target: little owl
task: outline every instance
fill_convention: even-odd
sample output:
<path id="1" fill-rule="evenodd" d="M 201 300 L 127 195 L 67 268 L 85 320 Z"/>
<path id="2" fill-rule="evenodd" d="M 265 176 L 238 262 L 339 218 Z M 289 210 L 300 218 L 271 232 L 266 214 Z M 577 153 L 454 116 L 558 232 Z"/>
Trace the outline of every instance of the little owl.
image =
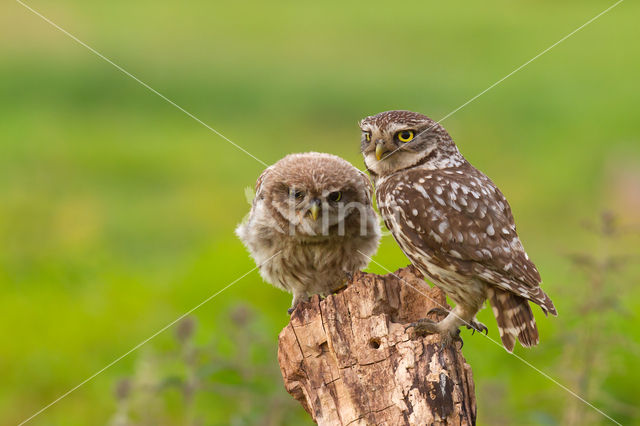
<path id="1" fill-rule="evenodd" d="M 480 331 L 488 331 L 475 317 L 486 299 L 490 300 L 504 347 L 511 352 L 517 338 L 524 347 L 538 344 L 539 335 L 529 301 L 538 304 L 546 314 L 558 315 L 554 305 L 540 287 L 541 278 L 537 269 L 526 253 L 518 237 L 510 206 L 502 193 L 489 178 L 472 166 L 462 155 L 446 130 L 438 123 L 421 114 L 407 111 L 387 111 L 364 119 L 359 123 L 362 133 L 361 148 L 367 168 L 374 180 L 377 203 L 386 224 L 403 251 L 417 268 L 455 302 L 455 308 L 440 322 L 423 319 L 410 325 L 417 334 L 440 333 L 446 345 L 456 338 L 461 325 Z"/>
<path id="2" fill-rule="evenodd" d="M 248 219 L 237 227 L 236 232 L 259 267 L 262 277 L 271 284 L 293 294 L 292 310 L 302 301 L 314 294 L 326 295 L 344 286 L 353 273 L 367 266 L 370 258 L 376 252 L 380 237 L 378 219 L 372 205 L 372 186 L 367 176 L 346 161 L 334 155 L 313 152 L 301 154 L 290 154 L 266 169 L 256 181 L 256 193 Z"/>

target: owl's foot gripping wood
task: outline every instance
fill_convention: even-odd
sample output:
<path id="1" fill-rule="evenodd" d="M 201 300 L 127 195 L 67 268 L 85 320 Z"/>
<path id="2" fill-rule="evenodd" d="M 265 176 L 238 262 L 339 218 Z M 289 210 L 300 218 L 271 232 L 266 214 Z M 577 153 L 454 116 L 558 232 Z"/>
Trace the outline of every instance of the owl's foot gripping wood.
<path id="1" fill-rule="evenodd" d="M 410 328 L 414 328 L 414 335 L 423 337 L 430 334 L 439 334 L 441 337 L 441 348 L 444 349 L 450 346 L 456 341 L 460 342 L 462 348 L 464 343 L 459 335 L 460 333 L 459 327 L 452 330 L 441 327 L 440 323 L 427 318 L 423 318 L 406 326 L 405 331 Z"/>
<path id="2" fill-rule="evenodd" d="M 475 333 L 475 331 L 488 333 L 488 328 L 483 324 L 476 320 L 475 316 L 471 316 L 471 319 L 465 319 L 470 315 L 462 315 L 469 311 L 458 306 L 454 310 L 450 311 L 440 307 L 433 308 L 426 314 L 429 315 L 435 314 L 441 316 L 447 316 L 439 322 L 434 321 L 428 318 L 424 318 L 412 323 L 405 327 L 405 330 L 413 327 L 415 335 L 420 336 L 424 336 L 430 334 L 439 334 L 442 339 L 442 347 L 444 348 L 450 345 L 455 341 L 459 341 L 463 344 L 462 340 L 459 336 L 460 332 L 459 326 L 464 325 Z"/>
<path id="3" fill-rule="evenodd" d="M 303 293 L 294 293 L 291 307 L 287 310 L 287 311 L 290 316 L 301 303 L 309 300 L 309 296 Z"/>
<path id="4" fill-rule="evenodd" d="M 321 298 L 322 299 L 330 294 L 335 294 L 343 290 L 353 281 L 354 277 L 354 273 L 350 272 L 345 272 L 345 280 L 337 287 L 329 292 L 325 293 L 318 293 Z M 309 300 L 309 295 L 304 293 L 295 293 L 292 301 L 292 305 L 287 311 L 289 315 L 292 315 L 294 311 L 298 306 L 300 304 Z"/>
<path id="5" fill-rule="evenodd" d="M 479 321 L 475 317 L 469 321 L 464 323 L 465 327 L 470 330 L 472 330 L 472 335 L 477 331 L 481 333 L 483 332 L 488 336 L 488 327 Z M 436 314 L 445 317 L 450 314 L 450 311 L 441 307 L 437 307 L 430 310 L 426 315 Z"/>

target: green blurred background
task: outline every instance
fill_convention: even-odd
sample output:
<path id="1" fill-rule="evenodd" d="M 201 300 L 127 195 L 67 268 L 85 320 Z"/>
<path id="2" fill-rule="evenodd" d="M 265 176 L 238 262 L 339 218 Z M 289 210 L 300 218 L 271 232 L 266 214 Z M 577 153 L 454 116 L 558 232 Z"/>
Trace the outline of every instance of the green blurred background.
<path id="1" fill-rule="evenodd" d="M 0 6 L 0 391 L 0 424 L 17 424 L 255 266 L 232 231 L 249 209 L 245 194 L 264 167 L 17 3 L 9 1 Z M 607 7 L 614 1 L 356 2 L 263 2 L 33 1 L 28 4 L 268 164 L 291 152 L 315 150 L 339 154 L 360 168 L 358 119 L 387 109 L 411 109 L 439 119 Z M 624 424 L 639 424 L 640 293 L 638 259 L 640 211 L 639 25 L 640 4 L 628 0 L 443 122 L 469 160 L 495 180 L 510 201 L 526 248 L 538 267 L 561 316 L 547 319 L 536 309 L 542 342 L 537 348 L 515 352 Z M 278 332 L 286 323 L 290 296 L 263 283 L 255 271 L 195 311 L 181 334 L 170 328 L 32 420 L 33 425 L 142 424 L 302 424 L 311 420 L 282 388 L 275 356 Z M 463 331 L 464 353 L 475 372 L 480 424 L 609 424 L 605 418 L 490 341 Z M 388 235 L 374 259 L 393 271 L 408 262 Z M 495 340 L 499 337 L 489 309 L 479 315 Z M 617 220 L 596 231 L 602 211 L 611 211 Z M 197 392 L 186 389 L 197 376 Z"/>

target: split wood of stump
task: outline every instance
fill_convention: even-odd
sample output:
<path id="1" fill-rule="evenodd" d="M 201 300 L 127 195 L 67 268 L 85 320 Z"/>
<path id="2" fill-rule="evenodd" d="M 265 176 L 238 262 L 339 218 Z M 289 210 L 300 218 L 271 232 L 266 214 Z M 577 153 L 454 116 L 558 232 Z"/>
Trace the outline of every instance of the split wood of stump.
<path id="1" fill-rule="evenodd" d="M 322 300 L 317 295 L 297 308 L 292 315 L 290 322 L 279 335 L 278 358 L 286 389 L 305 409 L 319 425 L 364 425 L 375 424 L 398 425 L 474 425 L 476 416 L 476 404 L 471 367 L 467 364 L 461 352 L 459 342 L 442 350 L 439 336 L 414 337 L 411 329 L 404 331 L 408 324 L 424 316 L 431 308 L 447 305 L 444 293 L 436 288 L 430 288 L 411 266 L 385 276 L 357 272 L 351 283 L 345 289 Z"/>

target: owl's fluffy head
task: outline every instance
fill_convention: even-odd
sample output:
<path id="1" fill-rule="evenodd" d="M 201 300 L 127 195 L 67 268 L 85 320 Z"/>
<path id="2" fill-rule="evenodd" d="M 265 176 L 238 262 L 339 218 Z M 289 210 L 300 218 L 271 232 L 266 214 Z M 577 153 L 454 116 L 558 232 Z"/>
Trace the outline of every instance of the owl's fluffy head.
<path id="1" fill-rule="evenodd" d="M 367 117 L 360 121 L 359 125 L 362 132 L 361 141 L 361 150 L 367 167 L 374 175 L 381 176 L 387 175 L 406 168 L 424 164 L 427 168 L 436 169 L 456 166 L 465 161 L 447 131 L 438 123 L 424 115 L 415 112 L 394 110 L 383 112 L 376 115 Z"/>
<path id="2" fill-rule="evenodd" d="M 341 158 L 330 154 L 312 152 L 299 154 L 290 154 L 265 170 L 256 183 L 256 198 L 264 203 L 282 230 L 294 236 L 302 237 L 325 238 L 350 234 L 361 225 L 366 229 L 371 213 L 372 186 L 366 175 Z"/>

